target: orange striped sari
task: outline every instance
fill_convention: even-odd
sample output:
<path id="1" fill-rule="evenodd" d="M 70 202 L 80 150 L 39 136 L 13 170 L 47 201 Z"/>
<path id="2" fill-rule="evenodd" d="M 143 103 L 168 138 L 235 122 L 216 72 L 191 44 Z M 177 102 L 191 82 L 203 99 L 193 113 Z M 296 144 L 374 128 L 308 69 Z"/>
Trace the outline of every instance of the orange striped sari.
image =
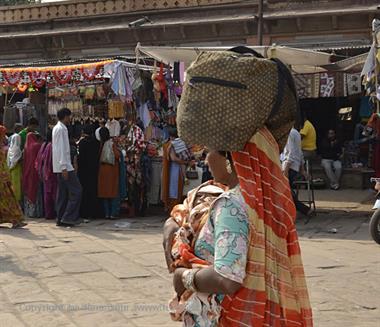
<path id="1" fill-rule="evenodd" d="M 246 276 L 242 288 L 232 296 L 225 296 L 222 305 L 223 309 L 219 325 L 223 327 L 313 327 L 312 312 L 310 305 L 307 288 L 295 224 L 296 211 L 292 198 L 288 181 L 282 172 L 279 159 L 279 148 L 271 133 L 265 127 L 254 135 L 243 151 L 232 154 L 242 193 L 248 206 L 250 223 L 250 240 Z"/>

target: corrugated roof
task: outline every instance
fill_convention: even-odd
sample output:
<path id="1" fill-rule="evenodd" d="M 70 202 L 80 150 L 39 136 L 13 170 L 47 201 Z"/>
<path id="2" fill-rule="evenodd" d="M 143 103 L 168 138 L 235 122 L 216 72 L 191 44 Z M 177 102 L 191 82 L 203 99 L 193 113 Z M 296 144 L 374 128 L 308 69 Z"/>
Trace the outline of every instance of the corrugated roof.
<path id="1" fill-rule="evenodd" d="M 369 49 L 371 46 L 371 44 L 366 44 L 368 45 L 354 45 L 338 46 L 334 46 L 318 47 L 314 47 L 311 49 L 318 51 L 325 51 L 332 50 L 337 51 L 341 50 L 360 49 Z"/>
<path id="2" fill-rule="evenodd" d="M 116 56 L 112 57 L 103 58 L 105 57 L 83 58 L 73 58 L 67 59 L 67 58 L 52 60 L 44 60 L 28 62 L 22 62 L 11 64 L 0 64 L 0 68 L 10 68 L 33 67 L 57 66 L 66 65 L 86 63 L 89 63 L 110 60 L 114 60 L 131 61 L 131 63 L 135 63 L 137 57 L 133 56 Z M 146 60 L 150 58 L 144 57 L 140 57 L 140 60 Z"/>
<path id="3" fill-rule="evenodd" d="M 354 73 L 361 72 L 368 55 L 368 53 L 365 53 L 360 55 L 349 58 L 336 62 L 335 63 L 323 66 L 326 70 L 330 71 L 343 72 L 349 72 Z"/>
<path id="4" fill-rule="evenodd" d="M 301 9 L 295 10 L 279 10 L 274 12 L 264 13 L 264 19 L 274 19 L 283 18 L 302 17 L 314 16 L 318 15 L 320 16 L 333 15 L 337 15 L 337 16 L 350 14 L 369 13 L 378 13 L 380 7 L 376 5 L 361 5 L 357 6 L 349 6 L 346 8 L 339 7 L 335 8 L 324 8 L 321 5 L 320 9 L 313 9 L 305 10 Z"/>

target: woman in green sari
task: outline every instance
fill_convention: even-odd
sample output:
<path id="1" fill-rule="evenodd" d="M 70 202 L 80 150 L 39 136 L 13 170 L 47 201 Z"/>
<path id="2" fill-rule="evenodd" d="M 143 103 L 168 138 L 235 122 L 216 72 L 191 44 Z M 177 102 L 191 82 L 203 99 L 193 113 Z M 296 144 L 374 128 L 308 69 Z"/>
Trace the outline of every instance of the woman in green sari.
<path id="1" fill-rule="evenodd" d="M 24 218 L 20 207 L 15 198 L 13 190 L 11 184 L 10 176 L 6 161 L 6 154 L 4 149 L 0 147 L 0 224 L 7 223 L 12 224 L 12 228 L 18 228 L 23 227 L 27 224 L 23 220 Z M 5 138 L 6 134 L 6 128 L 0 124 L 0 144 L 2 144 Z"/>

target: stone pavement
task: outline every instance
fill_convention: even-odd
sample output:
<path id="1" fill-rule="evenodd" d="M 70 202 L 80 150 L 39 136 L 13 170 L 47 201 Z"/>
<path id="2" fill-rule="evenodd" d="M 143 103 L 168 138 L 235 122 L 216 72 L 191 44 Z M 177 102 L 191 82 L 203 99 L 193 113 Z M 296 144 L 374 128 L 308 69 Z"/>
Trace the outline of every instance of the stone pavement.
<path id="1" fill-rule="evenodd" d="M 180 326 L 171 322 L 167 312 L 167 300 L 172 296 L 171 279 L 166 270 L 161 245 L 161 229 L 163 218 L 154 217 L 113 222 L 107 221 L 95 221 L 73 229 L 58 228 L 51 222 L 43 220 L 31 220 L 25 230 L 0 229 L 0 327 L 30 326 L 35 327 L 99 326 L 106 327 L 139 326 L 143 327 L 158 326 Z M 304 220 L 299 220 L 298 226 L 306 271 L 315 317 L 315 327 L 379 327 L 380 261 L 380 248 L 368 238 L 368 220 L 370 213 L 370 205 L 360 203 L 369 196 L 368 190 L 355 193 L 351 191 L 332 192 L 320 190 L 317 194 L 319 210 L 318 216 L 305 225 Z M 338 233 L 330 233 L 334 227 Z"/>

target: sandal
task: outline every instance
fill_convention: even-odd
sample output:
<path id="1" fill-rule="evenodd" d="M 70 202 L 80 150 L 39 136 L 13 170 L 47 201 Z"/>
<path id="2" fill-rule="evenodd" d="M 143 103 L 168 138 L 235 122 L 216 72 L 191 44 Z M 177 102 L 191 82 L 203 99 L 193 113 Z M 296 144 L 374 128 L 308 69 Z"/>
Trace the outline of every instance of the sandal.
<path id="1" fill-rule="evenodd" d="M 23 222 L 17 222 L 19 223 L 15 223 L 12 225 L 12 229 L 15 229 L 22 228 L 28 225 L 27 223 Z"/>

